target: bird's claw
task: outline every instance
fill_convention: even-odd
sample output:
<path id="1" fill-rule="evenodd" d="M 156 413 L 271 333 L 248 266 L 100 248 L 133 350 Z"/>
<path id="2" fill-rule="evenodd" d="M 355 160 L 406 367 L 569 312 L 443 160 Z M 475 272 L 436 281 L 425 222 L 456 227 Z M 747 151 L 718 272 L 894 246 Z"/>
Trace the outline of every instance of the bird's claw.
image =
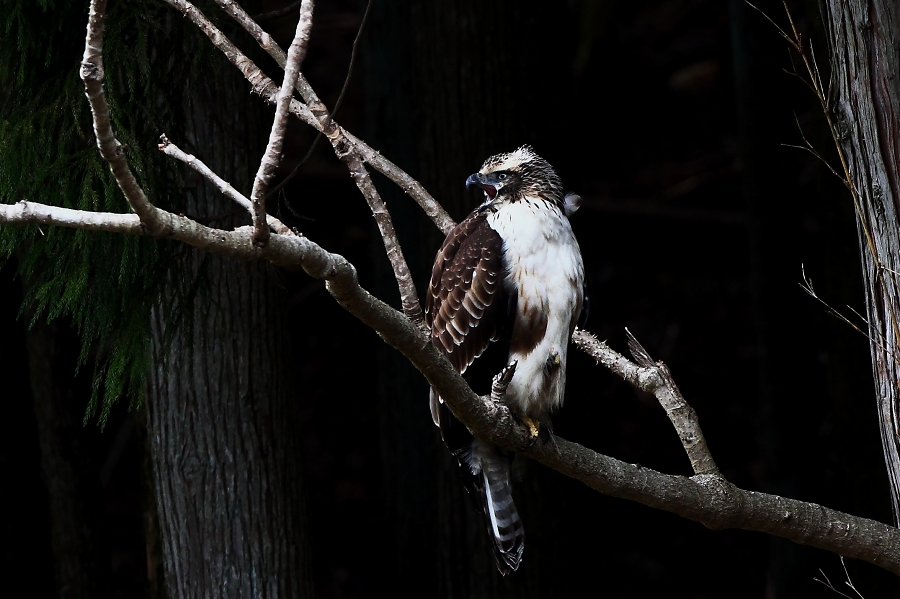
<path id="1" fill-rule="evenodd" d="M 532 419 L 528 417 L 522 417 L 522 422 L 529 428 L 529 441 L 525 448 L 531 448 L 541 436 L 541 431 L 542 427 L 541 423 L 537 420 Z"/>

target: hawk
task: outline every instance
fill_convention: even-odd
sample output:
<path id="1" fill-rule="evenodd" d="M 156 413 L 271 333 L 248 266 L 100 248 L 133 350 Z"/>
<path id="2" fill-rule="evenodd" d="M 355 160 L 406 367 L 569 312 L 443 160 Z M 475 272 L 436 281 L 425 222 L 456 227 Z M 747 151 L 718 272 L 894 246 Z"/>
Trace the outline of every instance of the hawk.
<path id="1" fill-rule="evenodd" d="M 488 392 L 492 376 L 509 363 L 516 366 L 504 398 L 510 410 L 531 428 L 533 438 L 539 435 L 538 423 L 549 425 L 548 414 L 564 402 L 567 349 L 574 327 L 586 318 L 587 308 L 582 257 L 568 219 L 581 203 L 579 195 L 565 194 L 560 180 L 553 167 L 526 145 L 512 152 L 489 157 L 478 172 L 467 178 L 466 188 L 478 187 L 484 192 L 484 202 L 450 232 L 436 256 L 426 300 L 426 320 L 433 342 L 478 393 Z M 430 411 L 443 439 L 461 466 L 466 487 L 484 516 L 498 569 L 504 575 L 519 568 L 524 548 L 524 529 L 511 496 L 510 473 L 513 454 L 476 438 L 455 418 L 433 388 L 430 394 Z"/>

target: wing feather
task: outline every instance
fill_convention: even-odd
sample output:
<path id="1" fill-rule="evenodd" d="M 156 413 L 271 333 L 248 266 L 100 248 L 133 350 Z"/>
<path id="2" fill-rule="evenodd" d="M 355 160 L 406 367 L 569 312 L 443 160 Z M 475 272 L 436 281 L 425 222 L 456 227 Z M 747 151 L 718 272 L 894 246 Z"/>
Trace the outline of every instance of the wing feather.
<path id="1" fill-rule="evenodd" d="M 426 301 L 426 322 L 430 328 L 434 345 L 442 349 L 456 368 L 462 373 L 483 353 L 490 343 L 498 338 L 505 321 L 507 305 L 503 284 L 505 272 L 501 238 L 488 224 L 484 214 L 473 213 L 449 234 L 436 258 Z"/>
<path id="2" fill-rule="evenodd" d="M 508 325 L 507 311 L 515 309 L 503 289 L 505 270 L 501 237 L 487 223 L 485 214 L 475 212 L 462 222 L 448 235 L 436 257 L 425 304 L 425 319 L 431 331 L 432 343 L 443 352 L 458 371 L 464 375 L 475 359 L 481 356 L 492 342 L 499 339 L 502 329 Z M 458 457 L 471 442 L 471 434 L 453 416 L 433 389 L 430 395 L 430 407 L 433 419 L 449 449 Z"/>

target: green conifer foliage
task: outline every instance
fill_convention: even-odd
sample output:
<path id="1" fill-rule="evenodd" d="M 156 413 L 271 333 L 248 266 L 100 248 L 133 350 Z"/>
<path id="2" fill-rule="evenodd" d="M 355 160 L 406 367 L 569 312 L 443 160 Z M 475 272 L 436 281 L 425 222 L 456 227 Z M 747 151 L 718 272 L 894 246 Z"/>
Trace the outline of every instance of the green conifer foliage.
<path id="1" fill-rule="evenodd" d="M 88 3 L 82 0 L 0 0 L 0 147 L 0 202 L 32 201 L 83 210 L 127 212 L 131 211 L 96 146 L 89 108 L 79 74 L 86 28 Z M 36 318 L 70 317 L 82 340 L 79 367 L 91 361 L 95 366 L 94 393 L 84 419 L 97 417 L 103 426 L 113 403 L 128 391 L 134 408 L 140 403 L 142 382 L 150 362 L 148 328 L 150 306 L 155 302 L 176 245 L 151 239 L 69 229 L 31 226 L 0 228 L 0 264 L 15 253 L 19 259 L 19 274 L 28 282 L 26 300 Z M 124 146 L 131 168 L 155 205 L 179 212 L 178 170 L 156 147 L 160 133 L 180 130 L 179 107 L 191 78 L 221 68 L 205 39 L 169 7 L 158 0 L 129 0 L 109 3 L 104 49 L 105 83 L 115 135 Z M 185 281 L 169 309 L 187 304 L 200 286 L 197 281 Z M 189 322 L 189 314 L 172 321 Z"/>

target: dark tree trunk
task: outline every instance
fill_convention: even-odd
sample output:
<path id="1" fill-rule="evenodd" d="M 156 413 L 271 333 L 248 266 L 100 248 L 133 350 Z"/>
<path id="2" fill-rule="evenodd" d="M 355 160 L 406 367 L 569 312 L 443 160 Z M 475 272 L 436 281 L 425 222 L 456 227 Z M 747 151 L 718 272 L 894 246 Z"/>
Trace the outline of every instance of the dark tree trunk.
<path id="1" fill-rule="evenodd" d="M 897 281 L 900 271 L 900 124 L 900 88 L 898 84 L 898 45 L 900 41 L 900 7 L 891 0 L 825 0 L 822 5 L 830 52 L 831 82 L 833 89 L 831 122 L 846 159 L 853 188 L 864 283 L 872 365 L 879 406 L 883 449 L 888 471 L 895 518 L 900 519 L 900 288 Z"/>
<path id="2" fill-rule="evenodd" d="M 167 594 L 171 598 L 298 598 L 312 595 L 295 398 L 296 389 L 290 375 L 292 358 L 285 325 L 285 293 L 273 280 L 274 272 L 264 263 L 239 263 L 188 249 L 174 263 L 162 303 L 154 309 L 152 327 L 153 367 L 147 390 L 148 424 Z M 237 188 L 248 194 L 271 121 L 238 72 L 225 66 L 213 81 L 199 72 L 184 101 L 186 130 L 168 133 Z M 187 210 L 194 218 L 226 228 L 249 221 L 228 200 L 191 172 L 187 174 Z"/>
<path id="3" fill-rule="evenodd" d="M 435 2 L 376 3 L 366 37 L 367 141 L 423 183 L 458 221 L 480 201 L 466 194 L 464 181 L 488 156 L 529 144 L 552 162 L 552 148 L 542 148 L 539 102 L 558 102 L 560 70 L 553 46 L 561 43 L 549 15 L 528 11 L 514 2 L 496 1 L 460 3 Z M 382 453 L 385 466 L 385 491 L 396 566 L 394 579 L 411 591 L 437 593 L 444 597 L 555 597 L 560 587 L 540 574 L 552 571 L 553 538 L 541 532 L 554 526 L 553 510 L 541 508 L 540 467 L 529 468 L 524 480 L 514 482 L 517 504 L 523 516 L 527 537 L 523 563 L 518 572 L 502 578 L 494 565 L 482 515 L 475 510 L 460 481 L 457 464 L 442 443 L 428 411 L 427 386 L 398 354 L 385 346 L 381 354 Z M 422 297 L 442 235 L 408 199 L 390 185 L 383 190 Z M 396 286 L 381 248 L 376 248 L 379 279 L 376 294 L 380 297 L 397 297 Z"/>
<path id="4" fill-rule="evenodd" d="M 73 351 L 66 351 L 63 326 L 58 323 L 47 324 L 42 318 L 27 331 L 26 340 L 31 386 L 41 451 L 41 467 L 49 498 L 50 538 L 53 552 L 56 588 L 59 597 L 67 599 L 84 599 L 108 596 L 109 562 L 102 557 L 98 520 L 102 507 L 99 478 L 95 476 L 96 468 L 92 468 L 82 422 L 83 406 L 73 394 L 74 366 L 77 359 Z"/>

